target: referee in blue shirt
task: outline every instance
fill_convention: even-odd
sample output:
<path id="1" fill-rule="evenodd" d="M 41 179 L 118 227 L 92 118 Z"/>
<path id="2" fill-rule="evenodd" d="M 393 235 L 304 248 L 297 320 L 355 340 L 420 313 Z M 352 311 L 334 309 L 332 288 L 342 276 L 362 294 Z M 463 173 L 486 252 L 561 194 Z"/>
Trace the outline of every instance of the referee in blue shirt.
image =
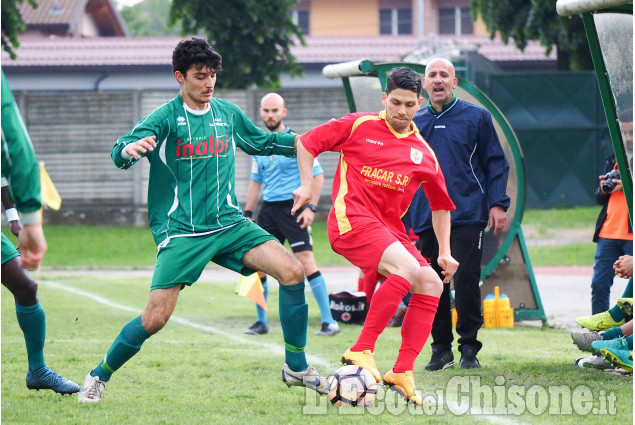
<path id="1" fill-rule="evenodd" d="M 293 202 L 292 192 L 300 185 L 300 176 L 296 158 L 273 155 L 269 157 L 253 157 L 251 177 L 244 214 L 251 220 L 262 194 L 263 200 L 256 222 L 265 230 L 274 236 L 282 243 L 287 240 L 295 256 L 302 264 L 309 283 L 321 313 L 321 330 L 315 334 L 319 336 L 331 336 L 339 333 L 339 327 L 331 315 L 327 288 L 324 280 L 316 264 L 312 249 L 311 227 L 324 182 L 323 171 L 316 158 L 313 166 L 314 192 L 310 204 L 293 217 L 290 212 Z M 287 112 L 283 98 L 275 93 L 269 93 L 262 98 L 259 113 L 270 132 L 294 132 L 282 122 Z M 268 333 L 266 311 L 257 305 L 257 321 L 243 333 L 253 335 Z M 264 297 L 268 299 L 268 288 L 266 275 L 259 273 L 264 289 Z"/>

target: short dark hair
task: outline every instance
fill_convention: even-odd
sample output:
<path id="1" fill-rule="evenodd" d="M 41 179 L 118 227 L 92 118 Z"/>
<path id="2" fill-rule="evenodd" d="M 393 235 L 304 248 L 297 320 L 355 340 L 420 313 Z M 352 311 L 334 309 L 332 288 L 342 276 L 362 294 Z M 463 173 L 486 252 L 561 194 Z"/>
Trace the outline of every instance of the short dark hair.
<path id="1" fill-rule="evenodd" d="M 179 71 L 185 76 L 188 70 L 194 65 L 197 69 L 208 68 L 215 70 L 217 72 L 222 70 L 222 58 L 205 39 L 199 38 L 191 38 L 179 42 L 173 52 L 172 61 L 173 72 Z"/>
<path id="2" fill-rule="evenodd" d="M 399 88 L 415 92 L 419 96 L 421 95 L 422 85 L 422 80 L 418 73 L 407 67 L 396 67 L 389 74 L 386 81 L 386 87 L 385 91 L 387 95 L 394 89 Z"/>

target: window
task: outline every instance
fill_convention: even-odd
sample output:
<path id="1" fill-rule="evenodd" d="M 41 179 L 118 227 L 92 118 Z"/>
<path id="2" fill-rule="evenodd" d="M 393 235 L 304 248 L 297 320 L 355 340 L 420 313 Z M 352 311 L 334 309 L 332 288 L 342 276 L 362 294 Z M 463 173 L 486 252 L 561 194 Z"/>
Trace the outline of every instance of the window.
<path id="1" fill-rule="evenodd" d="M 303 35 L 309 35 L 309 11 L 302 11 L 294 10 L 291 12 L 292 16 L 293 22 L 300 28 Z"/>
<path id="2" fill-rule="evenodd" d="M 381 9 L 380 12 L 380 34 L 384 35 L 388 35 L 392 34 L 392 9 Z"/>
<path id="3" fill-rule="evenodd" d="M 412 34 L 412 9 L 397 9 L 397 34 Z"/>
<path id="4" fill-rule="evenodd" d="M 439 34 L 452 34 L 456 35 L 467 34 L 473 34 L 474 29 L 471 17 L 471 8 L 460 8 L 440 8 L 438 11 L 439 20 L 438 25 L 438 30 Z"/>
<path id="5" fill-rule="evenodd" d="M 454 19 L 455 11 L 454 7 L 450 9 L 446 8 L 438 10 L 439 16 L 439 34 L 455 34 L 455 17 Z"/>
<path id="6" fill-rule="evenodd" d="M 473 34 L 474 32 L 473 23 L 471 15 L 471 8 L 460 8 L 461 24 L 461 34 Z"/>
<path id="7" fill-rule="evenodd" d="M 389 35 L 408 34 L 412 34 L 412 9 L 398 9 L 395 8 L 391 9 L 379 9 L 379 33 Z"/>

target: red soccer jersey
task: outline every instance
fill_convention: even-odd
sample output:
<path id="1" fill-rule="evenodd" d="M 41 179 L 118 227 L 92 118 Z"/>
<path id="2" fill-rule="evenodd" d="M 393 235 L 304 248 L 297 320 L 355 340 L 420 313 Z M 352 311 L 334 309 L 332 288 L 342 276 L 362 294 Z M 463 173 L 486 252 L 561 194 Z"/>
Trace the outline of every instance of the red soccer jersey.
<path id="1" fill-rule="evenodd" d="M 449 197 L 445 184 L 445 180 L 434 153 L 412 123 L 413 130 L 403 134 L 395 132 L 386 120 L 386 115 L 383 111 L 378 114 L 358 113 L 348 114 L 338 120 L 325 123 L 301 136 L 302 145 L 314 156 L 325 151 L 340 152 L 340 158 L 332 189 L 333 206 L 330 212 L 328 225 L 330 240 L 370 221 L 381 221 L 392 233 L 406 233 L 401 218 L 407 210 L 420 183 L 433 210 L 454 210 L 455 206 Z"/>

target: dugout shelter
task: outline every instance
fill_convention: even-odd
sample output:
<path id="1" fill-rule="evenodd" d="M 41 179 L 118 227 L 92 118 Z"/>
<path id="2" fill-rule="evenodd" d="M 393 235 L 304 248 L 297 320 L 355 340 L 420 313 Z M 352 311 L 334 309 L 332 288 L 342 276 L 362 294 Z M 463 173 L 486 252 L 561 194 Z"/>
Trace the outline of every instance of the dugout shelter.
<path id="1" fill-rule="evenodd" d="M 622 0 L 558 0 L 556 6 L 559 15 L 569 17 L 581 14 L 597 78 L 612 145 L 615 153 L 629 212 L 629 218 L 632 225 L 633 211 L 632 163 L 628 161 L 625 145 L 625 139 L 621 131 L 619 117 L 622 112 L 633 108 L 633 3 Z"/>
<path id="2" fill-rule="evenodd" d="M 494 293 L 495 286 L 499 286 L 501 292 L 508 295 L 514 312 L 514 321 L 541 320 L 544 327 L 547 322 L 521 227 L 526 195 L 526 172 L 522 151 L 513 130 L 501 112 L 488 97 L 475 86 L 461 77 L 468 65 L 460 61 L 454 61 L 459 81 L 454 94 L 459 98 L 483 107 L 491 113 L 494 125 L 510 165 L 507 191 L 511 199 L 507 224 L 501 233 L 495 237 L 492 231 L 484 232 L 481 280 L 481 292 L 483 299 L 486 294 Z M 380 95 L 385 86 L 387 74 L 394 68 L 400 66 L 408 66 L 423 76 L 425 72 L 425 65 L 414 63 L 393 62 L 375 63 L 368 60 L 362 60 L 325 66 L 322 74 L 328 78 L 341 78 L 351 112 L 362 111 L 378 111 L 383 109 Z M 424 91 L 424 101 L 428 97 Z"/>

